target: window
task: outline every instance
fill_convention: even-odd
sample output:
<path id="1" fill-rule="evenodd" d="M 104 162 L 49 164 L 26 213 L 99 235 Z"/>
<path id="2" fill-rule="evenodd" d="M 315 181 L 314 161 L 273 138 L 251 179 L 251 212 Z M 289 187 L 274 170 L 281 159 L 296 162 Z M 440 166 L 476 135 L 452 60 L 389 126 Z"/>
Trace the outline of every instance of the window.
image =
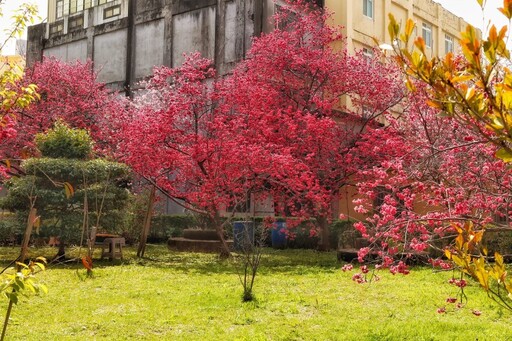
<path id="1" fill-rule="evenodd" d="M 63 32 L 64 28 L 64 22 L 65 21 L 61 20 L 54 23 L 50 24 L 49 30 L 50 35 L 58 34 L 59 33 Z"/>
<path id="2" fill-rule="evenodd" d="M 68 22 L 68 30 L 73 30 L 83 28 L 83 22 L 84 24 L 83 17 L 83 13 L 82 15 L 71 17 Z"/>
<path id="3" fill-rule="evenodd" d="M 98 3 L 100 5 L 113 1 L 114 0 L 99 0 Z"/>
<path id="4" fill-rule="evenodd" d="M 62 0 L 58 0 L 56 6 L 56 18 L 58 19 L 63 17 L 64 5 L 64 1 Z"/>
<path id="5" fill-rule="evenodd" d="M 104 19 L 112 18 L 112 17 L 120 15 L 121 11 L 119 10 L 121 9 L 120 5 L 115 6 L 109 7 L 104 10 Z"/>
<path id="6" fill-rule="evenodd" d="M 454 41 L 453 37 L 447 34 L 445 36 L 445 53 L 449 53 L 449 52 L 453 53 L 454 51 Z"/>
<path id="7" fill-rule="evenodd" d="M 373 18 L 374 12 L 373 4 L 373 0 L 363 0 L 363 14 L 368 17 L 371 18 Z"/>
<path id="8" fill-rule="evenodd" d="M 84 9 L 84 0 L 72 0 L 70 1 L 69 10 L 70 14 L 72 14 L 83 11 Z"/>
<path id="9" fill-rule="evenodd" d="M 70 5 L 70 13 L 73 14 L 77 12 L 78 0 L 71 0 Z"/>
<path id="10" fill-rule="evenodd" d="M 362 52 L 364 57 L 368 58 L 370 58 L 368 59 L 373 58 L 374 52 L 371 48 L 365 47 L 363 47 Z"/>
<path id="11" fill-rule="evenodd" d="M 430 48 L 432 47 L 432 26 L 429 24 L 423 23 L 422 28 L 422 37 L 427 47 Z"/>

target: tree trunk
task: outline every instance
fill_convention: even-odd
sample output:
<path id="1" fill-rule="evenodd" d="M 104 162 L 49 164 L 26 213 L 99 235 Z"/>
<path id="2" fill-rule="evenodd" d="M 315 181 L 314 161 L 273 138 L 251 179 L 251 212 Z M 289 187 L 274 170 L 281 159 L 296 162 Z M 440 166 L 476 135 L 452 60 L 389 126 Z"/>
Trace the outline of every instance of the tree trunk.
<path id="1" fill-rule="evenodd" d="M 59 245 L 58 251 L 56 255 L 54 256 L 53 261 L 62 262 L 63 262 L 66 260 L 65 251 L 65 244 L 63 240 L 60 240 Z"/>
<path id="2" fill-rule="evenodd" d="M 224 236 L 224 229 L 218 211 L 216 211 L 214 218 L 213 216 L 213 220 L 215 227 L 216 231 L 221 242 L 220 257 L 224 259 L 229 258 L 231 257 L 231 253 L 228 245 L 226 240 Z"/>
<path id="3" fill-rule="evenodd" d="M 153 213 L 155 199 L 156 193 L 156 186 L 153 186 L 150 193 L 148 201 L 148 206 L 144 220 L 139 242 L 137 253 L 138 258 L 144 257 L 147 239 L 150 230 L 151 224 L 151 220 Z"/>
<path id="4" fill-rule="evenodd" d="M 330 240 L 330 232 L 329 225 L 328 221 L 325 216 L 319 216 L 321 217 L 316 217 L 320 232 L 320 239 L 318 245 L 318 250 L 321 251 L 328 251 L 331 249 Z"/>

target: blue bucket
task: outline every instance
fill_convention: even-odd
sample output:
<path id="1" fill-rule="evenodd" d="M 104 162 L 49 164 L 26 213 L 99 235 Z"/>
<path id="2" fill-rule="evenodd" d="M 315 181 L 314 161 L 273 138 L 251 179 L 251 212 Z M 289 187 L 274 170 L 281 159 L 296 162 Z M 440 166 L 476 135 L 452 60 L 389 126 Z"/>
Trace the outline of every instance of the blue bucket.
<path id="1" fill-rule="evenodd" d="M 284 222 L 279 221 L 274 223 L 274 226 L 271 233 L 271 237 L 272 247 L 275 248 L 285 248 L 286 244 L 286 233 L 285 235 L 286 223 Z"/>

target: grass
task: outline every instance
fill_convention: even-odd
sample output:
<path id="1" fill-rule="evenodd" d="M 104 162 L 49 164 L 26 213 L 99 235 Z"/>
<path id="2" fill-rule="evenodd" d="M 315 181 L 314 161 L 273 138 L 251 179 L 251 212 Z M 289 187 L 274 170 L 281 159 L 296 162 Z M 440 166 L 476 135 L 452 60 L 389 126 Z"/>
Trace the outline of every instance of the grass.
<path id="1" fill-rule="evenodd" d="M 216 255 L 171 252 L 164 247 L 150 245 L 144 260 L 135 259 L 135 249 L 127 248 L 125 261 L 95 261 L 94 278 L 81 280 L 77 273 L 84 274 L 85 270 L 77 264 L 53 265 L 39 276 L 49 287 L 49 294 L 22 301 L 14 308 L 7 334 L 10 340 L 361 340 L 506 340 L 512 338 L 512 314 L 499 308 L 472 282 L 467 288 L 469 300 L 465 308 L 445 314 L 436 314 L 436 308 L 445 305 L 444 299 L 455 294 L 455 288 L 446 282 L 452 273 L 434 273 L 429 268 L 416 268 L 407 276 L 393 276 L 387 272 L 380 273 L 382 279 L 369 285 L 358 285 L 351 280 L 352 273 L 342 273 L 334 253 L 321 253 L 305 250 L 265 251 L 260 271 L 255 284 L 256 302 L 241 303 L 242 290 L 233 262 L 219 260 Z M 1 259 L 7 260 L 16 255 L 16 249 L 0 248 Z M 31 251 L 33 256 L 41 254 L 51 255 L 56 250 L 38 249 Z M 472 309 L 481 309 L 482 315 L 478 317 L 471 313 Z"/>

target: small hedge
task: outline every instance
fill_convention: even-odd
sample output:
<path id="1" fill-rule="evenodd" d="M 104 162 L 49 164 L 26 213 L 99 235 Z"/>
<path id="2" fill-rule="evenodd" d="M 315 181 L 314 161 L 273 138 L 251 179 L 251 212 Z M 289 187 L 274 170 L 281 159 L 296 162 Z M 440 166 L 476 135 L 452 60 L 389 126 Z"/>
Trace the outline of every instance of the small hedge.
<path id="1" fill-rule="evenodd" d="M 169 238 L 182 236 L 183 230 L 188 229 L 195 228 L 198 223 L 194 216 L 186 215 L 157 215 L 152 218 L 151 225 L 151 229 L 150 233 L 148 237 L 148 242 L 153 243 L 165 243 Z"/>
<path id="2" fill-rule="evenodd" d="M 170 237 L 183 237 L 191 239 L 204 239 L 203 234 L 208 234 L 208 238 L 217 238 L 215 230 L 203 230 L 196 228 L 200 225 L 197 219 L 191 215 L 157 215 L 152 218 L 150 235 L 148 237 L 148 242 L 155 243 L 165 243 Z M 302 222 L 290 231 L 295 237 L 287 241 L 287 247 L 295 249 L 316 249 L 320 238 L 310 231 L 315 227 L 315 220 Z M 339 246 L 354 245 L 356 240 L 361 237 L 359 232 L 353 228 L 353 222 L 344 220 L 343 221 L 337 220 L 330 225 L 330 243 L 333 250 Z M 257 217 L 250 220 L 255 222 L 255 241 L 261 241 L 264 246 L 271 247 L 271 231 L 264 231 L 262 217 Z M 225 226 L 226 238 L 233 239 L 233 222 Z"/>
<path id="3" fill-rule="evenodd" d="M 8 245 L 14 241 L 15 243 L 19 243 L 19 239 L 20 239 L 24 232 L 24 226 L 22 226 L 20 222 L 17 218 L 15 214 L 9 213 L 2 213 L 0 216 L 0 245 Z"/>
<path id="4" fill-rule="evenodd" d="M 191 229 L 190 229 L 184 229 L 183 232 L 183 238 L 195 240 L 220 240 L 218 235 L 216 231 L 214 230 Z"/>
<path id="5" fill-rule="evenodd" d="M 486 245 L 489 255 L 494 255 L 495 252 L 498 252 L 503 255 L 510 259 L 512 255 L 512 231 L 506 230 L 493 230 L 493 228 L 488 228 L 485 233 L 482 242 L 483 245 Z"/>

